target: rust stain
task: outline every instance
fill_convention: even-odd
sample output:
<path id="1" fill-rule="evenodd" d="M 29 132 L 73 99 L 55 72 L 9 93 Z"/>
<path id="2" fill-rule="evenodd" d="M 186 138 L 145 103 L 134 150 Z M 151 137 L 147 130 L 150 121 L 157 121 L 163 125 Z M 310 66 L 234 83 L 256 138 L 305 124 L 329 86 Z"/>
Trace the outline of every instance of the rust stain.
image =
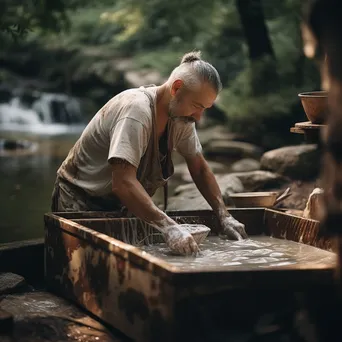
<path id="1" fill-rule="evenodd" d="M 125 275 L 126 261 L 123 259 L 119 259 L 117 260 L 117 264 L 116 266 L 119 284 L 123 285 L 122 284 L 124 283 Z"/>
<path id="2" fill-rule="evenodd" d="M 142 336 L 149 341 L 161 341 L 158 330 L 169 329 L 172 323 L 174 313 L 175 303 L 182 298 L 193 294 L 200 295 L 217 289 L 225 284 L 201 283 L 194 282 L 188 289 L 184 284 L 185 277 L 174 279 L 169 270 L 163 268 L 162 264 L 156 265 L 148 257 L 139 259 L 139 255 L 131 254 L 130 249 L 126 250 L 106 239 L 100 232 L 120 237 L 121 233 L 122 222 L 126 222 L 130 228 L 135 227 L 139 232 L 138 236 L 143 238 L 144 226 L 135 219 L 99 219 L 106 217 L 113 217 L 113 214 L 99 213 L 75 213 L 78 223 L 56 216 L 46 217 L 46 268 L 48 284 L 74 300 L 108 324 L 120 329 L 129 336 L 139 340 Z M 257 229 L 267 230 L 276 237 L 285 237 L 316 245 L 328 246 L 328 241 L 320 239 L 317 234 L 318 226 L 315 221 L 303 220 L 282 213 L 277 214 L 270 211 L 265 214 L 265 224 Z M 197 216 L 189 211 L 188 216 L 178 216 L 177 220 L 186 223 L 201 222 L 215 224 L 212 213 L 208 213 L 202 217 Z M 253 223 L 253 214 L 249 214 L 247 222 Z M 81 223 L 96 230 L 96 232 L 81 225 Z M 259 212 L 258 217 L 264 217 Z M 317 272 L 317 277 L 322 275 Z M 270 275 L 270 281 L 274 278 Z M 240 218 L 244 216 L 241 212 Z"/>
<path id="3" fill-rule="evenodd" d="M 157 285 L 155 281 L 153 279 L 151 282 L 151 288 L 152 290 L 156 290 L 157 289 Z"/>
<path id="4" fill-rule="evenodd" d="M 109 108 L 111 105 L 111 101 L 108 101 L 100 110 L 100 115 L 101 117 L 105 117 L 108 113 Z"/>
<path id="5" fill-rule="evenodd" d="M 73 181 L 73 178 L 76 179 L 78 178 L 78 174 L 79 170 L 78 165 L 78 157 L 80 154 L 80 147 L 81 149 L 80 138 L 71 149 L 68 155 L 59 170 L 60 175 L 64 178 L 71 182 Z"/>
<path id="6" fill-rule="evenodd" d="M 138 318 L 145 320 L 149 317 L 149 312 L 148 303 L 143 293 L 136 290 L 132 288 L 128 288 L 126 291 L 119 294 L 118 301 L 119 308 L 126 316 L 129 322 L 133 324 L 135 323 L 135 319 Z"/>

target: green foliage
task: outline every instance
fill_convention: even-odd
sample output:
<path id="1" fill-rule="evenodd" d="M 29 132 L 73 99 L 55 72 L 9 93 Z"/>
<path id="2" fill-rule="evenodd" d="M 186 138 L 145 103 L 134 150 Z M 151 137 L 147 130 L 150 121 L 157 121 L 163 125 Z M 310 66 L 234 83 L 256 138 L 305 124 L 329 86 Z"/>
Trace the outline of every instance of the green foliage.
<path id="1" fill-rule="evenodd" d="M 10 35 L 13 39 L 21 38 L 29 32 L 36 30 L 43 30 L 49 32 L 60 32 L 69 28 L 70 24 L 68 12 L 70 10 L 75 12 L 81 8 L 84 9 L 97 7 L 92 0 L 40 0 L 0 0 L 0 33 Z M 106 0 L 101 0 L 101 6 L 108 5 L 108 4 L 113 5 L 114 1 Z"/>
<path id="2" fill-rule="evenodd" d="M 73 69 L 73 77 L 83 79 L 89 73 L 102 79 L 108 85 L 111 79 L 117 78 L 113 64 L 116 57 L 129 58 L 133 60 L 133 68 L 149 68 L 157 70 L 166 77 L 178 63 L 183 53 L 196 49 L 202 50 L 203 57 L 216 66 L 221 76 L 224 86 L 217 105 L 226 112 L 230 128 L 238 132 L 247 133 L 257 139 L 261 133 L 267 136 L 278 129 L 271 125 L 277 122 L 283 125 L 282 129 L 288 131 L 291 124 L 302 119 L 303 112 L 298 101 L 297 92 L 319 89 L 319 76 L 317 67 L 303 57 L 300 27 L 302 0 L 287 0 L 281 1 L 263 0 L 263 4 L 269 32 L 276 58 L 272 60 L 266 58 L 251 64 L 248 57 L 248 51 L 234 0 L 214 0 L 210 1 L 182 0 L 169 1 L 165 0 L 100 0 L 95 3 L 88 0 L 58 0 L 54 1 L 42 0 L 28 0 L 24 2 L 17 0 L 3 0 L 0 4 L 0 32 L 9 32 L 17 36 L 32 29 L 26 40 L 54 51 L 59 48 L 78 51 L 77 58 L 70 62 L 69 68 Z"/>
<path id="3" fill-rule="evenodd" d="M 134 57 L 134 68 L 137 69 L 144 68 L 151 69 L 155 69 L 159 71 L 164 77 L 167 77 L 173 69 L 179 64 L 180 60 L 184 53 L 184 51 L 191 50 L 189 46 L 187 48 L 176 50 L 171 48 L 154 50 L 154 51 L 143 52 L 137 53 Z"/>
<path id="4" fill-rule="evenodd" d="M 2 0 L 0 3 L 0 32 L 4 32 L 9 34 L 16 38 L 25 34 L 31 29 L 35 27 L 41 27 L 48 30 L 61 30 L 67 22 L 67 17 L 65 13 L 66 5 L 64 0 L 49 1 L 47 0 L 29 0 L 25 1 L 15 0 Z"/>
<path id="5" fill-rule="evenodd" d="M 246 50 L 239 54 L 240 59 L 244 60 L 245 64 L 238 74 L 221 93 L 218 102 L 218 107 L 226 113 L 230 130 L 247 135 L 254 143 L 261 143 L 269 148 L 284 144 L 284 139 L 290 139 L 294 136 L 289 133 L 290 128 L 295 122 L 307 120 L 297 95 L 300 92 L 305 91 L 316 90 L 320 88 L 318 68 L 303 56 L 300 26 L 300 17 L 301 2 L 296 0 L 287 0 L 276 6 L 269 1 L 264 0 L 264 5 L 267 18 L 267 25 L 276 57 L 275 61 L 265 58 L 253 63 L 248 60 Z M 278 78 L 272 78 L 271 71 L 274 67 Z M 258 94 L 255 93 L 254 89 L 258 89 Z"/>
<path id="6" fill-rule="evenodd" d="M 87 8 L 77 11 L 77 13 L 71 11 L 69 16 L 71 25 L 69 30 L 59 33 L 55 33 L 54 35 L 47 37 L 50 39 L 52 38 L 54 42 L 59 42 L 65 46 L 70 46 L 70 45 L 82 48 L 88 46 L 92 46 L 96 47 L 110 45 L 112 44 L 115 35 L 120 32 L 121 28 L 119 26 L 101 19 L 101 16 L 106 12 L 107 8 L 100 7 L 102 8 Z"/>

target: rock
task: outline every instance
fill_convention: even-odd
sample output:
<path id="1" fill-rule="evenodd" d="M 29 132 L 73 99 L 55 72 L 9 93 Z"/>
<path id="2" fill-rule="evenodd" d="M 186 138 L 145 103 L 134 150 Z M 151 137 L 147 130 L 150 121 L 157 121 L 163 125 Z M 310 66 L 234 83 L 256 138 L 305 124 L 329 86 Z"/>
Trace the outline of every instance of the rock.
<path id="1" fill-rule="evenodd" d="M 211 208 L 202 196 L 198 193 L 195 198 L 191 198 L 190 202 L 189 200 L 190 198 L 182 196 L 183 197 L 170 197 L 168 201 L 168 210 L 210 210 Z"/>
<path id="2" fill-rule="evenodd" d="M 10 313 L 0 308 L 0 334 L 2 334 L 10 332 L 13 328 L 13 315 Z M 3 341 L 3 339 L 0 340 Z"/>
<path id="3" fill-rule="evenodd" d="M 243 186 L 241 182 L 235 174 L 228 174 L 224 175 L 217 175 L 216 178 L 222 193 L 222 189 L 229 191 L 229 193 L 234 193 L 243 191 Z M 177 195 L 186 195 L 190 193 L 192 194 L 193 191 L 198 191 L 196 185 L 193 183 L 189 184 L 180 185 L 175 189 L 174 194 Z"/>
<path id="4" fill-rule="evenodd" d="M 115 64 L 116 69 L 122 72 L 124 76 L 124 80 L 127 85 L 127 87 L 131 87 L 135 88 L 140 86 L 152 84 L 159 85 L 165 82 L 166 80 L 158 71 L 148 68 L 141 68 L 137 70 L 133 59 L 128 58 L 124 59 L 116 59 Z"/>
<path id="5" fill-rule="evenodd" d="M 263 151 L 258 147 L 248 143 L 239 141 L 219 140 L 212 140 L 204 147 L 204 154 L 207 156 L 220 156 L 236 158 L 241 158 L 248 157 L 255 158 L 259 159 Z"/>
<path id="6" fill-rule="evenodd" d="M 188 182 L 192 182 L 192 179 L 190 174 L 186 163 L 180 163 L 182 164 L 177 164 L 174 169 L 175 176 L 176 176 L 180 177 L 183 181 Z M 221 163 L 211 161 L 207 161 L 209 165 L 209 166 L 213 172 L 218 174 L 223 173 L 226 169 L 227 171 L 227 166 Z"/>
<path id="7" fill-rule="evenodd" d="M 319 182 L 315 181 L 306 182 L 300 181 L 293 181 L 283 187 L 291 187 L 291 196 L 290 196 L 282 201 L 279 206 L 281 208 L 288 208 L 292 210 L 299 210 L 303 212 L 306 206 L 309 197 L 315 188 L 319 187 Z"/>
<path id="8" fill-rule="evenodd" d="M 176 196 L 169 198 L 168 210 L 197 210 L 212 209 L 200 193 L 194 183 L 189 183 L 191 184 L 181 185 L 176 188 L 174 192 Z M 236 177 L 228 174 L 218 179 L 218 183 L 224 200 L 227 205 L 231 203 L 229 196 L 230 194 L 244 191 L 243 186 L 240 180 Z"/>
<path id="9" fill-rule="evenodd" d="M 259 170 L 260 168 L 260 162 L 257 160 L 249 158 L 244 158 L 232 164 L 231 169 L 232 172 L 245 172 Z"/>
<path id="10" fill-rule="evenodd" d="M 23 288 L 28 285 L 27 284 L 25 280 L 22 276 L 12 273 L 0 273 L 0 295 L 16 292 L 18 290 Z"/>
<path id="11" fill-rule="evenodd" d="M 222 193 L 226 205 L 230 205 L 231 201 L 229 197 L 230 194 L 246 191 L 255 191 L 271 189 L 278 189 L 289 182 L 289 181 L 286 177 L 266 171 L 262 171 L 257 171 L 232 173 L 221 175 L 216 175 L 216 178 Z M 178 210 L 211 209 L 203 197 L 197 189 L 194 183 L 179 185 L 174 192 L 174 197 L 169 198 L 169 204 L 168 206 L 169 210 Z"/>
<path id="12" fill-rule="evenodd" d="M 285 184 L 289 183 L 289 179 L 278 174 L 267 171 L 256 170 L 258 171 L 243 172 L 239 172 L 233 173 L 223 176 L 223 178 L 229 176 L 237 177 L 243 185 L 245 191 L 258 191 L 271 189 L 278 188 Z M 222 177 L 221 175 L 217 177 Z"/>
<path id="13" fill-rule="evenodd" d="M 220 125 L 214 125 L 216 126 L 212 126 L 205 129 L 198 129 L 197 132 L 198 136 L 203 147 L 204 149 L 211 141 L 221 140 L 225 141 L 226 140 L 233 140 L 237 138 L 237 135 L 233 133 L 228 132 L 226 128 L 224 126 Z"/>
<path id="14" fill-rule="evenodd" d="M 124 75 L 124 79 L 128 86 L 129 87 L 139 87 L 145 85 L 153 84 L 158 85 L 162 84 L 165 80 L 161 75 L 160 73 L 154 70 L 148 69 L 141 69 L 139 70 L 130 70 L 125 72 Z"/>
<path id="15" fill-rule="evenodd" d="M 31 154 L 37 151 L 39 146 L 38 143 L 29 141 L 27 140 L 18 140 L 4 139 L 0 139 L 0 157 L 3 156 L 12 156 L 26 155 Z"/>
<path id="16" fill-rule="evenodd" d="M 225 125 L 227 121 L 227 117 L 224 111 L 223 111 L 214 103 L 212 107 L 205 110 L 202 116 L 200 121 L 197 123 L 197 127 L 203 129 L 208 128 L 214 126 L 222 127 L 222 125 Z"/>
<path id="17" fill-rule="evenodd" d="M 320 152 L 315 144 L 305 144 L 307 145 L 288 146 L 266 152 L 261 159 L 261 169 L 272 171 L 291 178 L 297 180 L 313 179 L 315 177 L 319 174 L 320 166 Z"/>

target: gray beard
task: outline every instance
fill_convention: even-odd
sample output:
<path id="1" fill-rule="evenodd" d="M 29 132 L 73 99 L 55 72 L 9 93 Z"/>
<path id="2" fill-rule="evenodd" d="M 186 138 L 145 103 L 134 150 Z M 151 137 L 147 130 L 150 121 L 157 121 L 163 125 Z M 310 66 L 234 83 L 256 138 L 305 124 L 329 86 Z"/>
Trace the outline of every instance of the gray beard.
<path id="1" fill-rule="evenodd" d="M 169 118 L 174 121 L 179 120 L 177 121 L 182 121 L 186 123 L 194 123 L 196 121 L 193 117 L 177 116 L 173 115 L 169 110 L 168 114 Z"/>

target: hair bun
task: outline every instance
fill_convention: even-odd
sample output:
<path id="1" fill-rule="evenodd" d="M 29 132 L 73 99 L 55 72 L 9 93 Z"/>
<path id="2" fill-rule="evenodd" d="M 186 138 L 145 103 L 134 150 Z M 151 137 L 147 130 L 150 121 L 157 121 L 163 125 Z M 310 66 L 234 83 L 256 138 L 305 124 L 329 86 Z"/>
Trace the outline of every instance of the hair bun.
<path id="1" fill-rule="evenodd" d="M 201 60 L 201 52 L 199 51 L 193 51 L 195 52 L 191 52 L 187 53 L 182 57 L 181 64 L 186 63 L 190 63 L 196 61 Z"/>

